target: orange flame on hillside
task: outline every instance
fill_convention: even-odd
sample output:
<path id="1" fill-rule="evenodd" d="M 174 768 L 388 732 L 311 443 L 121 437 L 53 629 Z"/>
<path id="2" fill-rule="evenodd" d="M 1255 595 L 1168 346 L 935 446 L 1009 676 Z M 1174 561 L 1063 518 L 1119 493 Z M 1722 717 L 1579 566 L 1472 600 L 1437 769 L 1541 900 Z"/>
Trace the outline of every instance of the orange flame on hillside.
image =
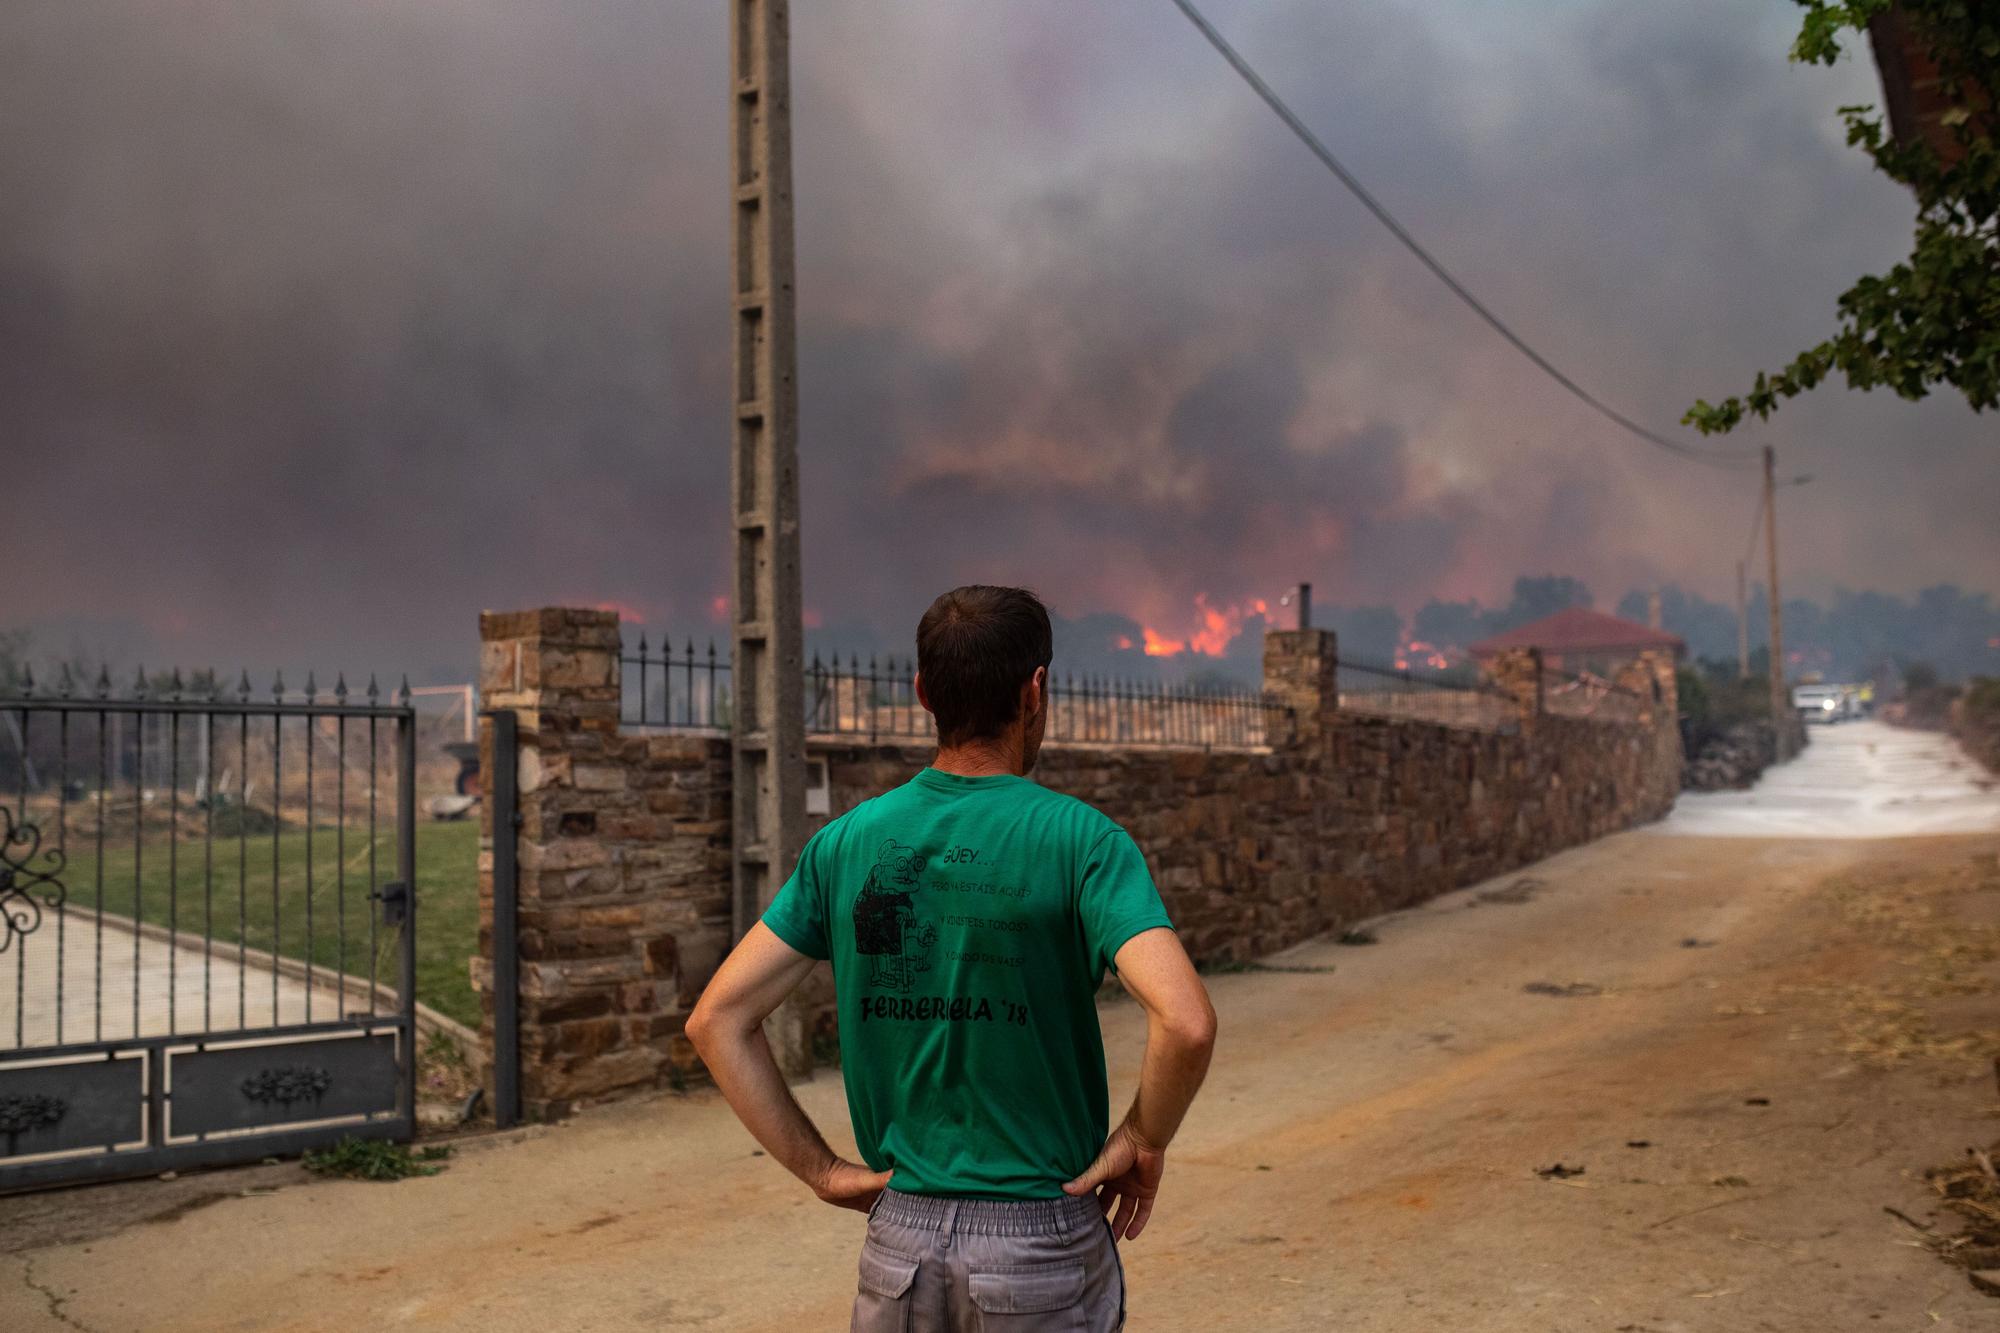
<path id="1" fill-rule="evenodd" d="M 1252 599 L 1243 604 L 1224 607 L 1211 606 L 1205 594 L 1196 594 L 1195 603 L 1199 624 L 1181 636 L 1171 636 L 1149 626 L 1142 626 L 1143 650 L 1147 656 L 1170 657 L 1186 652 L 1215 657 L 1224 655 L 1230 642 L 1241 633 L 1245 619 L 1251 615 L 1264 616 L 1268 615 L 1268 603 L 1262 599 Z M 1130 646 L 1128 639 L 1120 646 Z"/>
<path id="2" fill-rule="evenodd" d="M 1413 664 L 1444 670 L 1454 665 L 1452 655 L 1460 651 L 1452 647 L 1436 645 L 1420 640 L 1409 640 L 1397 650 L 1394 666 L 1398 670 L 1409 670 Z"/>

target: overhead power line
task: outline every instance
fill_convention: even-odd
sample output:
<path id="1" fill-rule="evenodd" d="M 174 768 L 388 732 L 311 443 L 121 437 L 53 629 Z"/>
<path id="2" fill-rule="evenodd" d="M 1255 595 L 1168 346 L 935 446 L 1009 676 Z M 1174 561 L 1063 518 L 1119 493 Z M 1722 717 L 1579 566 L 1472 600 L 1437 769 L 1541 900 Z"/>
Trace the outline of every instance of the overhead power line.
<path id="1" fill-rule="evenodd" d="M 1190 0 L 1172 0 L 1179 9 L 1270 108 L 1356 198 L 1457 297 L 1537 367 L 1581 401 L 1640 440 L 1686 458 L 1718 466 L 1754 466 L 1756 458 L 1737 451 L 1704 448 L 1654 432 L 1605 403 L 1568 376 L 1522 338 L 1456 279 L 1358 180 L 1223 37 Z"/>

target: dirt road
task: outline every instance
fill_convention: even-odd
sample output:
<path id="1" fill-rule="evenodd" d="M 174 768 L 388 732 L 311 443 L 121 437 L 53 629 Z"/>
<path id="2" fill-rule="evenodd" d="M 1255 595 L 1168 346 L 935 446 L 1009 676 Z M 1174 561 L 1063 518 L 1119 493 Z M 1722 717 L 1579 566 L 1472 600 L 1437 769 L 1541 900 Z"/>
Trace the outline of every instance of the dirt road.
<path id="1" fill-rule="evenodd" d="M 2000 834 L 1868 840 L 1668 836 L 1656 829 L 1618 836 L 1375 925 L 1372 947 L 1312 943 L 1253 971 L 1212 977 L 1223 1036 L 1210 1084 L 1176 1145 L 1155 1226 L 1127 1249 L 1133 1329 L 1592 1331 L 1966 1329 L 1995 1327 L 2000 1310 L 1922 1248 L 1885 1204 L 1927 1221 L 1934 1200 L 1919 1171 L 1999 1134 L 1991 1062 L 2000 951 Z M 0 1329 L 831 1329 L 844 1327 L 861 1219 L 820 1207 L 761 1156 L 711 1092 L 607 1105 L 556 1127 L 462 1151 L 443 1175 L 389 1185 L 308 1182 L 292 1165 L 0 1202 Z M 1104 1010 L 1116 1095 L 1130 1088 L 1143 1025 L 1135 1005 L 1112 1002 Z M 838 1076 L 824 1073 L 801 1093 L 821 1123 L 845 1130 Z M 1584 1173 L 1564 1181 L 1536 1175 L 1559 1162 Z"/>

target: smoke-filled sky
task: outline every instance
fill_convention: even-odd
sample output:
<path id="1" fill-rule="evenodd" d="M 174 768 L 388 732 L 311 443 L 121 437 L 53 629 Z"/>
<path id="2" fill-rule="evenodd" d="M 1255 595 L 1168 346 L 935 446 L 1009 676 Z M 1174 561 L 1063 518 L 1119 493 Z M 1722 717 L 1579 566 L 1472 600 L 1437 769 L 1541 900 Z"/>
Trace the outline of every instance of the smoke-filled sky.
<path id="1" fill-rule="evenodd" d="M 645 0 L 11 1 L 0 8 L 0 427 L 6 482 L 0 625 L 33 627 L 41 647 L 196 663 L 292 663 L 464 678 L 481 608 L 616 602 L 654 626 L 707 633 L 724 586 L 729 331 L 726 5 Z M 904 633 L 943 584 L 1025 581 L 1071 618 L 1112 610 L 1179 637 L 1201 627 L 1195 597 L 1227 608 L 1310 578 L 1323 604 L 1503 598 L 1517 572 L 1573 573 L 1605 596 L 1661 580 L 1726 600 L 1752 512 L 1750 477 L 1691 465 L 1622 436 L 1543 378 L 1444 292 L 1287 134 L 1165 0 L 802 0 L 793 12 L 806 591 L 814 619 Z M 1798 11 L 1783 0 L 1549 0 L 1533 5 L 1214 0 L 1210 16 L 1404 221 L 1533 343 L 1604 397 L 1661 429 L 1829 330 L 1838 291 L 1907 252 L 1912 202 L 1842 141 L 1836 106 L 1880 97 L 1865 57 L 1830 71 L 1785 62 Z M 1949 398 L 1918 405 L 1831 389 L 1746 436 L 1817 480 L 1783 495 L 1787 594 L 1955 583 L 2000 592 L 1996 426 Z"/>

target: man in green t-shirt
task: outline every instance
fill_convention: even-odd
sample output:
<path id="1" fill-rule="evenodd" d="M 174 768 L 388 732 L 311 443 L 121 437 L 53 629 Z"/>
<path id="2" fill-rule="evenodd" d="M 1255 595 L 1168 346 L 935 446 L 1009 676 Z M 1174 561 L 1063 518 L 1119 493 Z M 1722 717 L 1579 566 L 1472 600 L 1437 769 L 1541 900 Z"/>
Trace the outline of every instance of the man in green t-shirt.
<path id="1" fill-rule="evenodd" d="M 937 757 L 906 784 L 835 819 L 810 840 L 776 899 L 714 976 L 686 1028 L 717 1084 L 757 1141 L 828 1203 L 869 1212 L 853 1325 L 854 1329 L 1121 1328 L 1125 1293 L 1115 1241 L 1139 1236 L 1159 1192 L 1166 1148 L 1206 1073 L 1216 1018 L 1132 838 L 1096 809 L 1030 782 L 1048 717 L 1049 616 L 1029 591 L 972 585 L 939 596 L 918 625 L 918 696 L 937 722 Z M 835 1155 L 787 1089 L 760 1026 L 818 960 L 832 962 L 847 1100 L 863 1166 Z M 1148 1033 L 1136 1099 L 1116 1129 L 1109 1127 L 1107 1077 L 1094 996 L 1108 967 L 1147 1011 Z"/>

